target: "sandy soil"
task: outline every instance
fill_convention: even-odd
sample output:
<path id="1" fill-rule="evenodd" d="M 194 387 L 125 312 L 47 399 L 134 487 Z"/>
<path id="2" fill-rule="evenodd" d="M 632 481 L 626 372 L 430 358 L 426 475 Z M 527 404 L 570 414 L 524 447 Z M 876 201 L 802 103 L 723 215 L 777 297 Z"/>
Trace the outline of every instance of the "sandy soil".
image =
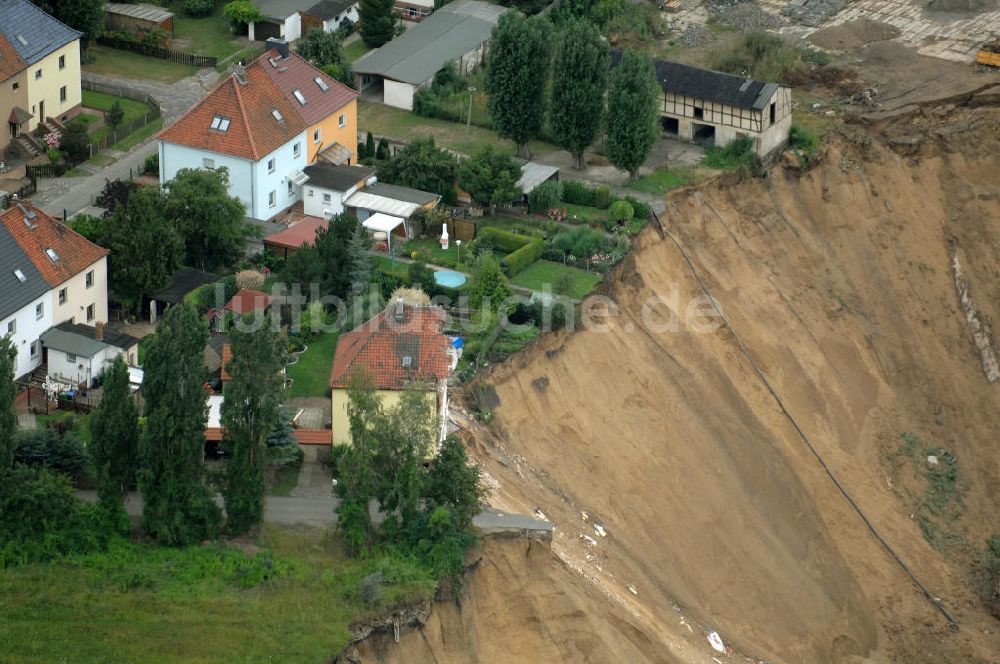
<path id="1" fill-rule="evenodd" d="M 899 29 L 893 26 L 877 22 L 866 18 L 862 18 L 834 26 L 823 28 L 814 32 L 808 37 L 808 41 L 825 49 L 834 50 L 842 50 L 855 49 L 870 43 L 888 40 L 897 37 L 900 33 Z"/>
<path id="2" fill-rule="evenodd" d="M 479 431 L 473 444 L 495 484 L 497 505 L 529 512 L 538 507 L 557 524 L 553 553 L 488 554 L 459 609 L 407 642 L 406 661 L 516 661 L 532 652 L 531 661 L 711 661 L 706 631 L 716 628 L 736 655 L 779 662 L 996 662 L 1000 651 L 997 621 L 988 614 L 972 575 L 986 534 L 998 531 L 997 384 L 987 384 L 948 267 L 958 253 L 983 317 L 996 322 L 1000 313 L 1000 168 L 1000 109 L 921 113 L 888 128 L 892 142 L 911 153 L 900 156 L 872 134 L 832 147 L 820 165 L 801 178 L 775 170 L 769 180 L 740 184 L 723 182 L 671 195 L 665 220 L 794 419 L 878 531 L 959 623 L 955 632 L 872 536 L 804 445 L 725 327 L 706 334 L 683 322 L 676 331 L 651 329 L 642 307 L 655 294 L 684 305 L 703 293 L 675 244 L 648 229 L 607 287 L 620 312 L 604 319 L 608 330 L 548 335 L 489 375 L 501 398 L 492 431 Z M 913 503 L 904 486 L 913 473 L 899 460 L 902 431 L 954 452 L 962 472 L 962 515 L 945 525 L 964 546 L 942 553 L 928 544 L 912 517 Z M 665 322 L 662 306 L 652 320 Z"/>

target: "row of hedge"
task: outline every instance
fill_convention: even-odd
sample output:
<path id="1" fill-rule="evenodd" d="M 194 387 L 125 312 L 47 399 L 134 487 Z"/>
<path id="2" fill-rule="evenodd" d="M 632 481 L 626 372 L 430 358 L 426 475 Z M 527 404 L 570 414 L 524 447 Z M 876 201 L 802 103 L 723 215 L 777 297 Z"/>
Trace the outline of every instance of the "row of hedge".
<path id="1" fill-rule="evenodd" d="M 507 253 L 500 260 L 502 270 L 508 278 L 513 277 L 541 258 L 544 248 L 544 241 L 537 237 L 526 236 L 502 229 L 491 227 L 485 227 L 478 231 L 476 241 Z"/>
<path id="2" fill-rule="evenodd" d="M 627 201 L 632 207 L 635 218 L 648 219 L 651 209 L 648 204 L 630 195 L 622 197 L 612 195 L 606 186 L 590 187 L 578 181 L 570 180 L 563 181 L 549 181 L 541 184 L 528 195 L 529 210 L 535 214 L 545 214 L 548 209 L 555 207 L 560 203 L 585 206 L 603 210 L 608 209 L 618 201 Z"/>

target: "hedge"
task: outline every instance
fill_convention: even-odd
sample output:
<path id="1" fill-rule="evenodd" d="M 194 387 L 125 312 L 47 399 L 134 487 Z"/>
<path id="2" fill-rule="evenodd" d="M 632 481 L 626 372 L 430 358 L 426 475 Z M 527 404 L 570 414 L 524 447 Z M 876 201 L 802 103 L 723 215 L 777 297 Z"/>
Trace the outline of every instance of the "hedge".
<path id="1" fill-rule="evenodd" d="M 481 244 L 487 244 L 506 253 L 511 253 L 516 251 L 523 247 L 533 239 L 526 236 L 502 229 L 493 227 L 480 228 L 476 240 L 481 240 Z"/>
<path id="2" fill-rule="evenodd" d="M 562 182 L 562 201 L 569 204 L 581 205 L 589 207 L 594 207 L 595 199 L 595 191 L 579 181 L 567 180 Z"/>
<path id="3" fill-rule="evenodd" d="M 511 278 L 522 271 L 541 258 L 545 246 L 543 240 L 536 238 L 532 238 L 529 242 L 520 248 L 501 259 L 501 268 L 507 277 Z"/>

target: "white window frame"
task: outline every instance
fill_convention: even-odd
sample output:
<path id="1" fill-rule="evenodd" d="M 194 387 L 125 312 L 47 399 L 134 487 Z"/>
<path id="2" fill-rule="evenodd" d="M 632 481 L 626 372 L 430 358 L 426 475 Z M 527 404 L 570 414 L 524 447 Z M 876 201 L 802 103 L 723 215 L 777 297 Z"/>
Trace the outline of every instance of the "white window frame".
<path id="1" fill-rule="evenodd" d="M 346 114 L 343 113 L 338 116 L 338 126 L 343 129 L 346 125 Z"/>
<path id="2" fill-rule="evenodd" d="M 301 144 L 297 142 L 293 145 L 293 156 L 297 158 L 301 156 Z"/>
<path id="3" fill-rule="evenodd" d="M 268 195 L 268 207 L 273 209 L 276 205 L 276 191 L 272 190 Z"/>
<path id="4" fill-rule="evenodd" d="M 41 303 L 36 304 L 35 311 L 35 320 L 41 320 L 44 316 L 44 302 L 39 302 Z"/>
<path id="5" fill-rule="evenodd" d="M 270 158 L 267 163 L 267 172 L 270 174 L 276 171 L 276 158 Z"/>
<path id="6" fill-rule="evenodd" d="M 95 271 L 91 270 L 86 273 L 85 277 L 86 287 L 89 288 L 93 287 L 94 283 L 94 272 Z"/>
<path id="7" fill-rule="evenodd" d="M 71 363 L 75 364 L 77 361 L 77 355 L 66 352 L 65 354 L 65 358 L 67 362 L 67 363 Z"/>
<path id="8" fill-rule="evenodd" d="M 328 203 L 332 201 L 332 195 L 329 193 L 323 193 L 323 201 L 324 203 Z"/>
<path id="9" fill-rule="evenodd" d="M 60 70 L 64 69 L 66 65 L 65 55 L 60 55 L 58 59 L 58 66 Z"/>
<path id="10" fill-rule="evenodd" d="M 16 318 L 7 323 L 7 334 L 12 335 L 16 334 Z"/>
<path id="11" fill-rule="evenodd" d="M 94 303 L 88 305 L 86 309 L 86 318 L 88 322 L 94 320 L 96 313 L 96 307 Z"/>
<path id="12" fill-rule="evenodd" d="M 203 167 L 210 170 L 215 170 L 215 160 L 208 158 L 203 158 Z"/>

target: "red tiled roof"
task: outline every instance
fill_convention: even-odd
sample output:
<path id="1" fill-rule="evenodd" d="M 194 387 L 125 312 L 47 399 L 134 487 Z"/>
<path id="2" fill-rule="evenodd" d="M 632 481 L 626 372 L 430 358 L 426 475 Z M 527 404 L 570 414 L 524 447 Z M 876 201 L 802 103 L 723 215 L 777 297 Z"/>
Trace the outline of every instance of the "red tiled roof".
<path id="1" fill-rule="evenodd" d="M 288 58 L 280 59 L 280 55 L 275 48 L 264 53 L 256 61 L 281 90 L 285 97 L 297 110 L 308 125 L 315 125 L 358 97 L 359 93 L 318 69 L 294 52 L 290 52 Z M 296 90 L 301 93 L 306 102 L 303 106 L 292 93 Z M 324 81 L 328 88 L 324 92 L 314 80 L 318 77 Z"/>
<path id="2" fill-rule="evenodd" d="M 270 67 L 265 60 L 252 62 L 245 70 L 245 84 L 240 84 L 232 74 L 159 136 L 161 140 L 191 147 L 257 161 L 303 132 L 307 126 L 299 113 L 265 72 L 264 67 Z M 226 132 L 210 128 L 216 115 L 228 118 L 230 123 Z M 278 121 L 271 113 L 278 110 L 284 120 Z"/>
<path id="3" fill-rule="evenodd" d="M 258 311 L 263 311 L 271 304 L 273 297 L 266 293 L 258 290 L 242 289 L 236 293 L 226 305 L 225 310 L 240 314 Z"/>
<path id="4" fill-rule="evenodd" d="M 400 323 L 394 318 L 397 305 L 393 304 L 370 320 L 339 338 L 329 382 L 331 388 L 344 388 L 348 386 L 354 373 L 360 371 L 366 373 L 373 381 L 376 389 L 399 390 L 416 381 L 439 380 L 447 378 L 451 372 L 450 339 L 442 333 L 446 313 L 440 307 L 426 306 L 403 306 L 404 320 Z M 404 366 L 405 357 L 410 357 L 409 366 Z"/>
<path id="5" fill-rule="evenodd" d="M 0 32 L 0 82 L 5 81 L 23 70 L 28 66 L 26 61 L 23 60 L 10 42 Z"/>
<path id="6" fill-rule="evenodd" d="M 328 228 L 328 221 L 317 217 L 305 216 L 301 220 L 285 229 L 264 238 L 264 243 L 287 248 L 298 248 L 306 244 L 314 245 L 317 232 L 320 228 L 324 229 Z"/>
<path id="7" fill-rule="evenodd" d="M 332 445 L 332 430 L 328 429 L 295 429 L 293 433 L 299 445 Z"/>
<path id="8" fill-rule="evenodd" d="M 223 439 L 223 429 L 219 427 L 205 427 L 204 434 L 206 441 L 213 442 L 221 442 Z"/>
<path id="9" fill-rule="evenodd" d="M 0 220 L 49 285 L 55 287 L 84 271 L 104 256 L 110 251 L 91 242 L 65 225 L 46 214 L 29 202 L 23 202 L 0 213 Z M 47 248 L 55 253 L 55 259 L 48 257 Z M 34 218 L 27 219 L 25 212 L 34 213 Z"/>

